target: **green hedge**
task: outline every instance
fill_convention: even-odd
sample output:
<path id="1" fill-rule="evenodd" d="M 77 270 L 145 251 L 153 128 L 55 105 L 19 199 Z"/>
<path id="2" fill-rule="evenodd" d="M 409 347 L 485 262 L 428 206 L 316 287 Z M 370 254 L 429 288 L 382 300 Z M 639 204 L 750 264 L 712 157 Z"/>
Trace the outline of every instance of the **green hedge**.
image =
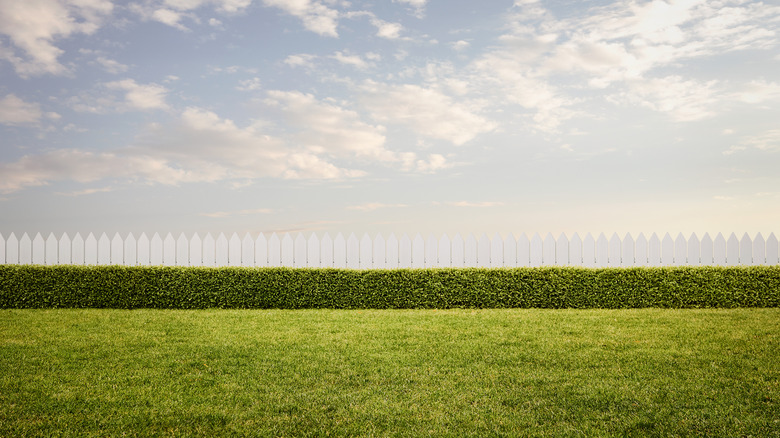
<path id="1" fill-rule="evenodd" d="M 204 268 L 165 267 L 0 265 L 0 308 L 173 308 L 190 309 L 213 308 L 365 308 L 388 309 L 415 308 L 619 308 L 779 307 L 780 303 L 780 266 L 732 267 L 605 268 L 601 269 L 556 267 L 501 269 L 425 269 L 369 270 L 271 268 Z"/>

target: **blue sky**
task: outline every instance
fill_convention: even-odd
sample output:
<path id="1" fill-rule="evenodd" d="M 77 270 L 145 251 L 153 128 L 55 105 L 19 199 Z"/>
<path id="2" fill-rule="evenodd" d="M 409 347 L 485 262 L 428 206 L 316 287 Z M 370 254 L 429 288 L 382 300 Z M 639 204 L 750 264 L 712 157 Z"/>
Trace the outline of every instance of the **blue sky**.
<path id="1" fill-rule="evenodd" d="M 778 232 L 780 217 L 780 5 L 751 1 L 556 1 L 141 0 L 121 3 L 104 0 L 0 0 L 0 233 L 20 232 L 240 232 L 471 233 L 657 233 Z"/>

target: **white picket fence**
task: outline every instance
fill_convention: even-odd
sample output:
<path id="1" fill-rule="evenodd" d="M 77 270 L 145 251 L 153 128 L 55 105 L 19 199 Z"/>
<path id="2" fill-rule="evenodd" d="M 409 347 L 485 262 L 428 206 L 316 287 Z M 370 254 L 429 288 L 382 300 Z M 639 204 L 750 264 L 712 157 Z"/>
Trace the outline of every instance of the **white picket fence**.
<path id="1" fill-rule="evenodd" d="M 596 239 L 589 233 L 582 240 L 576 232 L 571 239 L 562 233 L 557 239 L 548 233 L 544 239 L 538 233 L 529 238 L 524 234 L 517 239 L 511 234 L 503 239 L 498 233 L 491 239 L 485 233 L 478 239 L 470 233 L 464 240 L 459 234 L 450 239 L 445 233 L 439 239 L 430 234 L 425 240 L 419 233 L 412 239 L 404 234 L 398 240 L 393 233 L 388 238 L 378 235 L 373 239 L 366 234 L 360 240 L 352 233 L 346 239 L 340 233 L 333 239 L 326 233 L 321 238 L 312 233 L 308 239 L 299 233 L 294 238 L 289 234 L 253 237 L 247 233 L 242 239 L 235 233 L 228 239 L 223 233 L 214 238 L 210 233 L 203 238 L 196 234 L 188 238 L 182 232 L 177 239 L 169 233 L 164 238 L 155 233 L 150 239 L 144 233 L 137 239 L 132 233 L 123 238 L 117 232 L 111 240 L 104 232 L 98 239 L 91 232 L 85 239 L 78 233 L 72 238 L 65 234 L 58 238 L 52 233 L 45 239 L 39 232 L 32 240 L 26 233 L 19 239 L 12 232 L 7 238 L 0 234 L 0 264 L 148 265 L 191 266 L 251 266 L 327 267 L 361 269 L 449 267 L 492 267 L 555 266 L 612 267 L 702 265 L 778 265 L 778 241 L 773 232 L 766 240 L 760 233 L 752 239 L 746 234 L 739 240 L 733 232 L 727 240 L 720 232 L 713 240 L 707 233 L 700 239 L 693 233 L 687 240 L 681 233 L 674 239 L 667 233 L 661 240 L 655 233 L 648 239 L 641 233 L 636 240 L 628 234 L 621 239 L 616 233 L 609 239 L 602 233 Z"/>

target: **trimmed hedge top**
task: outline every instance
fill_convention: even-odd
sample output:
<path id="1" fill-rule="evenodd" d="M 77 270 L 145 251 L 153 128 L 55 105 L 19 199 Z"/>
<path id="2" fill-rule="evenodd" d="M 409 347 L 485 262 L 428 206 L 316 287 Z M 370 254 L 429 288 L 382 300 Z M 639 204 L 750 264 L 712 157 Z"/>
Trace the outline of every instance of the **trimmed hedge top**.
<path id="1" fill-rule="evenodd" d="M 190 309 L 217 308 L 292 309 L 315 308 L 351 309 L 364 308 L 387 309 L 430 308 L 689 308 L 780 307 L 780 266 L 730 267 L 600 268 L 559 267 L 482 269 L 474 268 L 365 270 L 290 268 L 213 268 L 191 267 L 61 266 L 0 265 L 0 308 L 167 308 Z"/>

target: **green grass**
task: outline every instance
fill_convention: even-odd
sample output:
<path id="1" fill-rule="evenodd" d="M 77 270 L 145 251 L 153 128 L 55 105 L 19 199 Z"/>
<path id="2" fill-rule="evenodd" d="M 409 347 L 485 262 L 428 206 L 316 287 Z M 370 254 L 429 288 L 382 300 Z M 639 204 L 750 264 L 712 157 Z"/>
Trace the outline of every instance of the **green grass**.
<path id="1" fill-rule="evenodd" d="M 780 309 L 644 310 L 228 310 L 0 310 L 0 436 L 598 436 L 780 436 Z"/>

